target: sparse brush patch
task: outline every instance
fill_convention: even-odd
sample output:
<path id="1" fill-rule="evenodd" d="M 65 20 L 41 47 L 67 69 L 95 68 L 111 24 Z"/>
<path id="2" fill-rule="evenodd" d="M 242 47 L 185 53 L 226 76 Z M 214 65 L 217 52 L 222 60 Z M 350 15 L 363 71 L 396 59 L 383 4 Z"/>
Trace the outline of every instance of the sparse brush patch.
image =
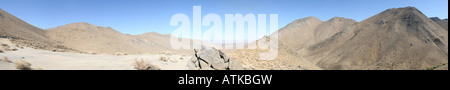
<path id="1" fill-rule="evenodd" d="M 449 63 L 443 63 L 443 64 L 432 67 L 426 68 L 426 70 L 434 70 L 442 66 L 444 66 L 448 64 Z"/>
<path id="2" fill-rule="evenodd" d="M 22 60 L 18 60 L 20 61 L 16 61 L 15 64 L 15 68 L 19 70 L 34 70 L 31 68 L 31 64 L 29 62 Z"/>
<path id="3" fill-rule="evenodd" d="M 168 61 L 168 58 L 164 56 L 161 56 L 160 59 L 161 61 L 166 62 Z"/>
<path id="4" fill-rule="evenodd" d="M 10 61 L 8 57 L 4 56 L 2 61 L 12 63 L 12 61 Z"/>
<path id="5" fill-rule="evenodd" d="M 142 59 L 136 59 L 133 63 L 134 68 L 138 70 L 159 70 L 161 69 L 157 66 L 151 64 L 147 62 Z"/>
<path id="6" fill-rule="evenodd" d="M 141 60 L 136 59 L 133 64 L 134 68 L 138 70 L 147 70 L 147 69 L 149 66 L 149 64 L 142 59 L 139 59 Z"/>

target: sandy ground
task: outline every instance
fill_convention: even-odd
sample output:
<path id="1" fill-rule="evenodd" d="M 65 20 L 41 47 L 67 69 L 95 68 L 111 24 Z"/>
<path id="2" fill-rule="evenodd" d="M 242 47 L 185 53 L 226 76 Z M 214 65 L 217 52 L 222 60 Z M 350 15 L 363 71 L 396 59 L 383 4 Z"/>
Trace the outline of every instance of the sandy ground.
<path id="1" fill-rule="evenodd" d="M 0 57 L 3 59 L 4 56 L 8 57 L 11 61 L 24 60 L 30 62 L 32 65 L 32 67 L 40 67 L 45 70 L 133 70 L 134 68 L 132 64 L 136 59 L 142 59 L 153 64 L 158 65 L 161 69 L 166 70 L 185 70 L 187 61 L 192 57 L 186 55 L 166 54 L 153 54 L 131 55 L 125 55 L 119 56 L 104 54 L 90 55 L 92 54 L 82 54 L 66 52 L 55 52 L 43 50 L 39 50 L 25 47 L 22 49 L 19 48 L 17 51 L 5 51 L 4 53 L 0 53 Z M 0 70 L 14 69 L 14 63 L 8 63 L 0 61 Z M 169 60 L 165 62 L 159 59 L 163 56 L 168 58 Z M 13 48 L 15 46 L 9 45 Z M 7 42 L 1 42 L 4 43 L 9 43 Z"/>

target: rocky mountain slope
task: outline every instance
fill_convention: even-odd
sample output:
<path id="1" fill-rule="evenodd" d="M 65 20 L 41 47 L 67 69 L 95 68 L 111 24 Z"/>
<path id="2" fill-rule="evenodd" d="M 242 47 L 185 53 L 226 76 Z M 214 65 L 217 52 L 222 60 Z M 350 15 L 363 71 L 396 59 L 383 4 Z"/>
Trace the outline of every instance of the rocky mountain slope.
<path id="1" fill-rule="evenodd" d="M 438 24 L 444 28 L 448 30 L 448 19 L 441 19 L 437 17 L 431 17 L 430 19 L 434 21 Z"/>
<path id="2" fill-rule="evenodd" d="M 301 55 L 297 53 L 291 49 L 282 41 L 278 41 L 278 43 L 270 43 L 269 41 L 275 39 L 266 36 L 254 42 L 251 42 L 256 45 L 256 49 L 249 49 L 229 50 L 227 51 L 227 55 L 231 58 L 232 58 L 239 62 L 244 66 L 242 67 L 247 67 L 248 69 L 265 70 L 320 70 L 322 69 L 318 67 L 306 59 Z M 277 57 L 273 60 L 263 60 L 260 58 L 260 54 L 263 53 L 267 53 L 271 50 L 269 48 L 265 49 L 261 48 L 264 47 L 271 47 L 276 49 L 277 54 L 270 54 L 275 56 Z M 266 42 L 259 43 L 259 41 L 263 41 L 263 40 Z M 273 46 L 276 45 L 278 46 Z"/>
<path id="3" fill-rule="evenodd" d="M 5 38 L 12 39 L 13 42 L 21 46 L 25 46 L 30 47 L 41 49 L 59 51 L 67 51 L 67 50 L 71 51 L 71 50 L 62 45 L 58 44 L 53 41 L 48 39 L 45 34 L 45 31 L 39 28 L 29 24 L 18 18 L 1 9 L 0 10 L 0 38 Z"/>
<path id="4" fill-rule="evenodd" d="M 192 49 L 187 49 L 175 50 L 171 48 L 170 41 L 171 35 L 167 34 L 165 35 L 154 32 L 137 35 L 130 35 L 121 33 L 117 31 L 110 27 L 102 27 L 83 22 L 78 23 L 74 23 L 49 29 L 46 29 L 48 38 L 66 46 L 78 50 L 96 53 L 119 54 L 132 54 L 155 53 L 177 52 L 182 53 L 192 53 Z M 188 40 L 193 41 L 192 38 Z M 186 45 L 190 45 L 187 42 Z M 194 44 L 199 44 L 198 42 Z M 207 43 L 204 44 L 208 45 Z"/>
<path id="5" fill-rule="evenodd" d="M 349 27 L 327 39 L 308 48 L 311 52 L 304 56 L 306 58 L 320 67 L 324 69 L 423 69 L 443 64 L 448 62 L 448 31 L 428 18 L 414 7 L 407 7 L 403 8 L 395 8 L 384 11 L 361 22 L 355 24 Z"/>

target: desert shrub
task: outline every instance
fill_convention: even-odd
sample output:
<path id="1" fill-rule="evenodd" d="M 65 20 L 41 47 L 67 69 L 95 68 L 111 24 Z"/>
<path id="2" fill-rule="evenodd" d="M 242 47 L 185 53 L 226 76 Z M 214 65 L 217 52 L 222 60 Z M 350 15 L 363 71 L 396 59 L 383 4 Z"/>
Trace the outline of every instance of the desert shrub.
<path id="1" fill-rule="evenodd" d="M 16 61 L 15 64 L 16 69 L 21 70 L 34 70 L 31 68 L 31 64 L 29 62 L 22 60 L 18 60 L 20 61 Z"/>
<path id="2" fill-rule="evenodd" d="M 168 61 L 168 58 L 164 56 L 161 56 L 160 59 L 161 61 L 166 62 Z"/>
<path id="3" fill-rule="evenodd" d="M 2 61 L 12 63 L 12 61 L 10 61 L 8 57 L 4 56 Z"/>
<path id="4" fill-rule="evenodd" d="M 134 68 L 138 70 L 160 70 L 160 68 L 158 66 L 154 65 L 151 64 L 147 62 L 142 59 L 136 59 L 133 63 Z"/>
<path id="5" fill-rule="evenodd" d="M 427 70 L 434 70 L 440 67 L 447 65 L 449 63 L 443 63 L 443 64 L 432 67 L 429 67 L 425 69 Z"/>
<path id="6" fill-rule="evenodd" d="M 148 68 L 149 64 L 142 59 L 138 60 L 137 58 L 133 63 L 134 68 L 138 70 L 146 70 Z"/>
<path id="7" fill-rule="evenodd" d="M 10 47 L 8 46 L 3 46 L 2 44 L 2 49 L 5 51 L 10 51 Z"/>

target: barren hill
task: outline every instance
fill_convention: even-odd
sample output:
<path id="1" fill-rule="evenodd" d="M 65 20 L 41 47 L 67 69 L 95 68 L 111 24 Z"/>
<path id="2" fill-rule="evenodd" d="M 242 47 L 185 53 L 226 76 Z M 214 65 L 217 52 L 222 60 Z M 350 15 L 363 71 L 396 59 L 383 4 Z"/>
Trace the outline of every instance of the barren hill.
<path id="1" fill-rule="evenodd" d="M 270 37 L 263 37 L 252 43 L 256 43 L 257 47 L 256 49 L 249 49 L 231 50 L 227 50 L 228 54 L 231 58 L 233 58 L 239 62 L 245 67 L 247 67 L 251 69 L 262 70 L 320 70 L 322 69 L 318 67 L 306 59 L 302 56 L 293 51 L 281 41 L 278 42 L 278 49 L 275 60 L 261 60 L 260 57 L 260 53 L 265 53 L 269 52 L 269 49 L 261 49 L 262 45 L 271 47 L 271 46 L 275 44 L 269 43 L 262 43 L 260 44 L 256 42 L 263 40 L 268 41 L 272 40 L 271 39 Z"/>
<path id="2" fill-rule="evenodd" d="M 120 54 L 132 54 L 155 53 L 170 52 L 189 53 L 194 52 L 190 49 L 175 50 L 171 48 L 170 41 L 171 35 L 167 34 L 161 34 L 154 32 L 137 35 L 130 35 L 121 33 L 109 27 L 102 27 L 83 22 L 79 23 L 74 23 L 49 29 L 47 35 L 51 40 L 54 40 L 68 47 L 79 50 L 84 51 L 95 53 Z"/>
<path id="3" fill-rule="evenodd" d="M 314 17 L 307 17 L 305 18 L 299 19 L 289 24 L 278 31 L 279 40 L 282 42 L 285 42 L 288 47 L 299 54 L 303 55 L 307 53 L 307 48 L 328 38 L 350 26 L 356 23 L 354 20 L 341 17 L 335 17 L 325 22 L 322 21 Z"/>
<path id="4" fill-rule="evenodd" d="M 74 23 L 49 29 L 47 34 L 49 38 L 58 42 L 68 47 L 83 51 L 101 53 L 107 53 L 112 54 L 119 53 L 123 53 L 128 52 L 126 53 L 134 54 L 142 52 L 141 50 L 145 50 L 148 48 L 139 47 L 135 45 L 140 43 L 130 35 L 126 35 L 112 29 L 108 27 L 101 27 L 86 23 L 82 22 L 80 23 Z"/>
<path id="5" fill-rule="evenodd" d="M 296 20 L 277 31 L 278 33 L 279 41 L 284 42 L 285 42 L 286 46 L 287 46 L 293 50 L 293 51 L 297 51 L 301 49 L 314 43 L 313 38 L 314 40 L 314 31 L 323 21 L 320 20 L 314 17 L 307 17 L 305 18 L 304 18 Z"/>
<path id="6" fill-rule="evenodd" d="M 304 57 L 324 69 L 423 69 L 446 63 L 448 63 L 448 31 L 432 21 L 414 7 L 406 7 L 404 8 L 395 8 L 384 11 L 376 15 L 361 22 L 355 24 L 349 27 L 327 39 L 309 48 L 312 52 Z"/>
<path id="7" fill-rule="evenodd" d="M 448 19 L 445 20 L 435 21 L 444 28 L 448 30 Z"/>
<path id="8" fill-rule="evenodd" d="M 167 48 L 158 48 L 162 45 L 154 44 L 151 42 L 145 41 L 141 39 L 138 39 L 131 35 L 123 34 L 109 27 L 102 27 L 83 22 L 78 23 L 74 23 L 49 29 L 47 34 L 49 38 L 58 42 L 68 47 L 83 51 L 95 53 L 119 54 L 130 54 L 149 53 L 152 51 L 158 52 Z"/>
<path id="9" fill-rule="evenodd" d="M 448 19 L 443 19 L 443 20 L 437 17 L 431 17 L 430 19 L 434 21 L 438 24 L 442 26 L 444 28 L 448 30 Z"/>
<path id="10" fill-rule="evenodd" d="M 44 37 L 44 31 L 41 29 L 33 26 L 29 24 L 1 9 L 0 10 L 0 21 L 1 29 L 0 27 L 1 32 L 0 34 L 2 37 L 6 37 L 6 36 L 14 38 L 18 38 L 30 40 L 41 40 L 46 37 Z"/>
<path id="11" fill-rule="evenodd" d="M 354 20 L 341 17 L 335 17 L 325 22 L 320 24 L 314 31 L 314 35 L 315 37 L 314 39 L 315 43 L 322 41 L 329 38 L 335 34 L 354 24 L 357 22 Z"/>
<path id="12" fill-rule="evenodd" d="M 25 46 L 42 49 L 49 50 L 67 50 L 67 48 L 54 42 L 53 41 L 48 39 L 45 35 L 45 31 L 41 29 L 29 24 L 18 18 L 1 9 L 0 10 L 0 38 L 7 38 L 12 39 L 13 42 L 21 46 Z"/>

